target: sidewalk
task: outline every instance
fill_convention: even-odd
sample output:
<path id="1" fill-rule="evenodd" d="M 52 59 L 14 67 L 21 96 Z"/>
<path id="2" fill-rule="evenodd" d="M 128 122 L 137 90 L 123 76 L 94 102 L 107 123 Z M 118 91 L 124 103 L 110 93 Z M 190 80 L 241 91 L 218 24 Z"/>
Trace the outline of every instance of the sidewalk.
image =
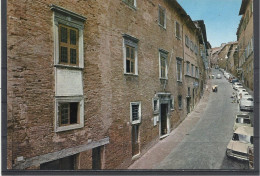
<path id="1" fill-rule="evenodd" d="M 189 133 L 197 122 L 198 122 L 201 116 L 204 112 L 207 105 L 208 100 L 211 89 L 211 80 L 208 80 L 207 84 L 207 88 L 208 89 L 204 90 L 204 94 L 201 99 L 199 103 L 195 106 L 194 110 L 189 114 L 188 115 L 180 125 L 169 134 L 169 136 L 162 140 L 161 140 L 150 149 L 140 158 L 131 165 L 128 169 L 152 169 L 156 167 L 158 163 L 160 163 L 164 158 L 168 156 L 171 151 L 179 145 L 186 135 L 189 135 Z"/>

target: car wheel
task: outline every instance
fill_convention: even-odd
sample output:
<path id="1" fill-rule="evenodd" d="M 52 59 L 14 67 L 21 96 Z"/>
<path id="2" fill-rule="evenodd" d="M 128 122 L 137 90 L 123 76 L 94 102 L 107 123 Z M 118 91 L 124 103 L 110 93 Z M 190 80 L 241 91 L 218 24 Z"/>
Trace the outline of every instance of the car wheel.
<path id="1" fill-rule="evenodd" d="M 227 158 L 231 158 L 227 151 L 226 149 L 226 154 Z"/>

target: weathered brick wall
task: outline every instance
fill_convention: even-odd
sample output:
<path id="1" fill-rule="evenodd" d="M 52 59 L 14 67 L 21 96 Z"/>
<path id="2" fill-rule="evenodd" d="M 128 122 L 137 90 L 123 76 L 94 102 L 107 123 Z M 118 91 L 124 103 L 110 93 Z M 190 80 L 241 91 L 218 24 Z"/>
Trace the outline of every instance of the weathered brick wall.
<path id="1" fill-rule="evenodd" d="M 251 7 L 252 9 L 251 3 L 254 1 L 250 0 L 246 7 L 245 14 L 242 15 L 242 18 L 245 19 L 247 11 L 249 14 L 249 19 L 248 23 L 245 28 L 241 33 L 239 37 L 238 42 L 240 45 L 239 59 L 241 60 L 242 58 L 242 56 L 248 44 L 252 38 L 253 36 L 253 14 L 251 14 Z M 247 72 L 247 67 L 251 66 L 251 65 L 254 61 L 253 62 L 254 58 L 253 53 L 251 53 L 243 64 L 242 67 L 244 75 L 244 80 L 245 80 L 244 84 L 252 90 L 253 90 L 254 79 L 252 78 L 254 77 L 253 70 Z"/>
<path id="2" fill-rule="evenodd" d="M 186 108 L 184 99 L 186 95 L 187 87 L 186 82 L 176 83 L 176 57 L 183 57 L 183 46 L 184 38 L 180 41 L 176 39 L 174 22 L 176 18 L 181 23 L 185 22 L 177 14 L 173 7 L 161 0 L 154 0 L 138 1 L 136 10 L 129 7 L 120 0 L 102 1 L 80 1 L 58 0 L 34 1 L 10 1 L 8 3 L 8 118 L 10 126 L 8 150 L 12 155 L 7 166 L 11 167 L 11 161 L 20 156 L 28 158 L 84 144 L 90 141 L 96 141 L 109 135 L 110 143 L 105 148 L 105 169 L 126 168 L 132 163 L 131 144 L 130 102 L 140 101 L 142 106 L 142 121 L 140 125 L 140 146 L 141 154 L 159 140 L 159 124 L 153 126 L 153 112 L 152 99 L 157 92 L 171 92 L 174 97 L 175 105 L 175 110 L 170 112 L 170 125 L 172 130 L 186 117 Z M 53 24 L 52 17 L 53 13 L 50 9 L 50 4 L 54 4 L 87 17 L 84 30 L 84 64 L 83 75 L 85 106 L 84 111 L 85 124 L 84 128 L 56 133 L 54 131 L 54 102 L 55 90 L 53 50 Z M 126 34 L 139 38 L 138 49 L 138 76 L 124 76 L 123 51 L 122 47 L 123 41 L 122 34 Z M 159 47 L 169 52 L 168 57 L 169 61 L 173 50 L 173 55 L 169 65 L 168 79 L 165 89 L 159 78 Z M 91 151 L 79 153 L 79 169 L 90 169 Z M 167 24 L 166 30 L 158 26 L 158 4 L 166 8 Z M 178 109 L 178 94 L 183 95 L 183 110 Z M 185 82 L 183 70 L 183 80 Z"/>
<path id="3" fill-rule="evenodd" d="M 100 68 L 98 56 L 100 52 L 100 43 L 103 43 L 99 40 L 98 21 L 97 16 L 103 11 L 103 7 L 94 1 L 83 2 L 79 1 L 72 4 L 70 0 L 64 1 L 49 1 L 8 1 L 8 103 L 8 119 L 10 126 L 9 135 L 11 136 L 8 142 L 10 148 L 8 149 L 12 154 L 12 158 L 8 158 L 8 166 L 11 167 L 11 161 L 16 159 L 19 155 L 29 158 L 71 147 L 77 146 L 88 142 L 88 140 L 96 141 L 105 137 L 108 133 L 108 128 L 111 116 L 109 114 L 110 110 L 110 106 L 102 103 L 102 99 L 107 98 L 111 95 L 109 88 L 105 83 L 109 80 L 104 76 L 107 74 L 101 73 L 106 67 Z M 53 13 L 50 9 L 50 4 L 54 4 L 88 17 L 84 32 L 84 53 L 85 57 L 84 80 L 85 114 L 85 127 L 81 129 L 57 133 L 54 132 L 54 93 L 55 82 L 54 78 L 53 37 Z"/>

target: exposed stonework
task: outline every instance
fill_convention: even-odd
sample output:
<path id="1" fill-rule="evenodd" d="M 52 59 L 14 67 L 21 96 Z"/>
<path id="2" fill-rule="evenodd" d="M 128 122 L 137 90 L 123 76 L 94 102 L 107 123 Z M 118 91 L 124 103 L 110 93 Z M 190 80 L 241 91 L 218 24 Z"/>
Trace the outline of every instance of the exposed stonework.
<path id="1" fill-rule="evenodd" d="M 169 93 L 174 97 L 174 110 L 169 110 L 168 115 L 170 130 L 174 129 L 186 116 L 187 112 L 186 104 L 187 89 L 188 85 L 192 86 L 193 82 L 197 80 L 199 84 L 195 97 L 195 102 L 198 102 L 203 89 L 204 77 L 197 78 L 193 77 L 184 78 L 185 71 L 184 62 L 182 62 L 182 69 L 183 83 L 177 82 L 176 57 L 180 57 L 184 61 L 188 60 L 199 68 L 200 72 L 204 74 L 204 70 L 199 51 L 197 56 L 184 46 L 186 31 L 192 40 L 199 45 L 199 34 L 191 19 L 185 14 L 176 1 L 151 0 L 138 1 L 136 10 L 120 0 L 106 1 L 96 1 L 92 0 L 86 1 L 53 0 L 39 1 L 18 1 L 9 0 L 7 12 L 8 42 L 8 156 L 8 169 L 17 167 L 17 157 L 23 156 L 26 161 L 36 157 L 48 155 L 96 141 L 101 141 L 109 136 L 109 144 L 103 144 L 102 155 L 102 169 L 126 169 L 133 161 L 131 136 L 132 126 L 130 122 L 130 102 L 141 102 L 141 110 L 142 118 L 139 129 L 140 145 L 140 156 L 159 140 L 160 120 L 154 127 L 153 97 L 160 92 Z M 88 18 L 84 24 L 84 66 L 82 72 L 84 103 L 84 127 L 70 131 L 55 132 L 55 85 L 53 12 L 49 6 L 53 4 Z M 127 34 L 138 39 L 138 76 L 124 74 L 123 47 L 123 34 Z M 85 150 L 80 150 L 77 156 L 77 169 L 92 169 L 92 147 Z M 159 80 L 159 48 L 168 51 L 168 80 Z M 166 9 L 166 30 L 158 25 L 158 4 Z M 175 36 L 175 23 L 176 19 L 183 26 L 184 32 L 180 41 Z M 182 95 L 183 109 L 178 109 L 178 95 Z M 25 165 L 27 169 L 40 168 L 38 160 L 36 165 Z"/>

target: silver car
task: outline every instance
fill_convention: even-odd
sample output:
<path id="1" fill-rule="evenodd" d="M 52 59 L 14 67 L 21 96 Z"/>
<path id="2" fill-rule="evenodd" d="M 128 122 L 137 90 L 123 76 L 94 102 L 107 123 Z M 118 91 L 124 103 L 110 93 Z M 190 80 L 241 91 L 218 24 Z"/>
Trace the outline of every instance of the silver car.
<path id="1" fill-rule="evenodd" d="M 235 122 L 233 127 L 233 131 L 234 131 L 239 127 L 243 126 L 247 126 L 251 127 L 252 126 L 250 118 L 250 115 L 248 113 L 244 113 L 242 114 L 237 114 L 236 117 Z"/>
<path id="2" fill-rule="evenodd" d="M 240 110 L 243 111 L 243 110 L 248 111 L 253 111 L 254 104 L 253 99 L 254 98 L 249 98 L 245 97 L 240 100 L 240 104 L 239 107 L 240 105 Z"/>
<path id="3" fill-rule="evenodd" d="M 229 143 L 226 150 L 226 155 L 229 157 L 233 157 L 242 160 L 248 160 L 248 155 L 247 153 L 248 147 L 253 147 L 253 127 L 241 126 L 243 127 L 238 127 L 235 131 L 232 138 Z"/>
<path id="4" fill-rule="evenodd" d="M 217 77 L 215 78 L 220 79 L 222 78 L 221 74 L 217 74 Z"/>

